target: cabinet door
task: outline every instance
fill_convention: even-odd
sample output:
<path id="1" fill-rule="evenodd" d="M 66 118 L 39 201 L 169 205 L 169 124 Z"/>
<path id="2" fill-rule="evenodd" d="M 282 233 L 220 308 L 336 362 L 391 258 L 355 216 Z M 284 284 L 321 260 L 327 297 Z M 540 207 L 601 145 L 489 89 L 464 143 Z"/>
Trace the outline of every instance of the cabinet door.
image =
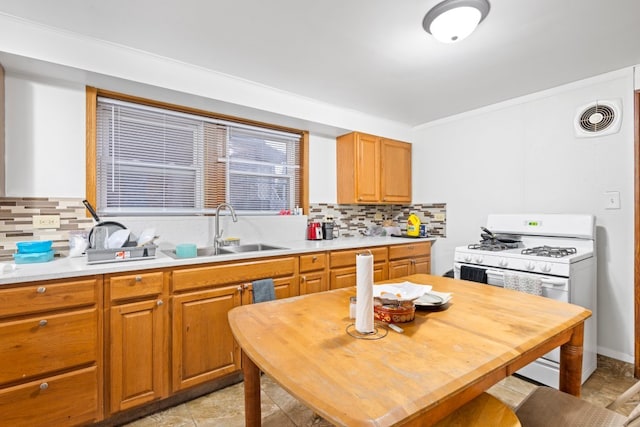
<path id="1" fill-rule="evenodd" d="M 389 279 L 393 279 L 406 276 L 412 274 L 411 269 L 412 265 L 410 260 L 405 259 L 401 260 L 389 261 Z"/>
<path id="2" fill-rule="evenodd" d="M 112 307 L 110 311 L 110 323 L 111 327 L 110 336 L 110 407 L 112 413 L 130 408 L 163 397 L 163 393 L 167 374 L 165 370 L 167 355 L 165 321 L 167 310 L 166 306 L 160 298 L 146 301 L 139 302 Z"/>
<path id="3" fill-rule="evenodd" d="M 395 202 L 411 203 L 412 188 L 411 184 L 412 176 L 412 165 L 411 161 L 412 157 L 411 144 L 387 139 L 383 139 L 380 146 L 381 153 L 380 157 L 381 161 L 381 201 L 386 203 Z"/>
<path id="4" fill-rule="evenodd" d="M 380 144 L 378 138 L 370 135 L 362 134 L 357 135 L 356 152 L 356 163 L 355 167 L 356 177 L 356 201 L 359 203 L 374 202 L 380 202 Z"/>
<path id="5" fill-rule="evenodd" d="M 378 282 L 383 280 L 387 280 L 389 277 L 387 263 L 385 262 L 380 262 L 378 263 L 374 263 L 374 282 Z"/>
<path id="6" fill-rule="evenodd" d="M 174 392 L 221 377 L 241 369 L 240 350 L 236 344 L 229 326 L 227 316 L 229 310 L 241 304 L 241 286 L 228 286 L 209 290 L 174 296 L 172 306 L 172 336 L 173 376 L 172 387 Z"/>
<path id="7" fill-rule="evenodd" d="M 430 261 L 430 257 L 420 257 L 422 258 L 417 258 L 414 260 L 415 262 L 413 266 L 413 270 L 412 274 L 430 274 L 431 272 Z"/>
<path id="8" fill-rule="evenodd" d="M 320 292 L 328 290 L 328 285 L 327 274 L 323 271 L 318 272 L 314 272 L 301 274 L 300 279 L 300 295 L 308 294 L 313 293 Z"/>

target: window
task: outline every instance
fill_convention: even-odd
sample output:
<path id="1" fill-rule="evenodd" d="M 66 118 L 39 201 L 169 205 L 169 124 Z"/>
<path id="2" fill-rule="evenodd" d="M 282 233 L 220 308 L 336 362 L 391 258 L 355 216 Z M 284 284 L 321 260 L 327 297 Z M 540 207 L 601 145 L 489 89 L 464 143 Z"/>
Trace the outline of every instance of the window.
<path id="1" fill-rule="evenodd" d="M 301 205 L 301 134 L 270 129 L 253 125 L 232 122 L 199 115 L 98 96 L 96 115 L 96 199 L 100 212 L 107 215 L 128 214 L 200 214 L 213 212 L 218 204 L 225 202 L 232 204 L 236 211 L 255 214 L 275 213 Z"/>

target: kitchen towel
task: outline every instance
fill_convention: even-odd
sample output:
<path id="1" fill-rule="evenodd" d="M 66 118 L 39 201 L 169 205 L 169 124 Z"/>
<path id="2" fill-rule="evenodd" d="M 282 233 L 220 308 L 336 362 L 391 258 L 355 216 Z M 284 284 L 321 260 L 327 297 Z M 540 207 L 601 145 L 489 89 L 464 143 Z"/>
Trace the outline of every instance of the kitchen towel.
<path id="1" fill-rule="evenodd" d="M 511 289 L 535 295 L 542 295 L 542 282 L 540 278 L 533 277 L 525 275 L 505 272 L 503 273 L 504 289 Z"/>
<path id="2" fill-rule="evenodd" d="M 487 278 L 486 269 L 468 266 L 463 264 L 460 268 L 460 280 L 467 280 L 482 283 L 487 283 Z"/>
<path id="3" fill-rule="evenodd" d="M 356 309 L 355 328 L 359 333 L 368 334 L 374 332 L 373 294 L 373 254 L 369 253 L 356 254 Z"/>
<path id="4" fill-rule="evenodd" d="M 275 298 L 274 281 L 270 278 L 258 280 L 252 282 L 253 296 L 253 302 L 257 303 L 274 300 Z"/>

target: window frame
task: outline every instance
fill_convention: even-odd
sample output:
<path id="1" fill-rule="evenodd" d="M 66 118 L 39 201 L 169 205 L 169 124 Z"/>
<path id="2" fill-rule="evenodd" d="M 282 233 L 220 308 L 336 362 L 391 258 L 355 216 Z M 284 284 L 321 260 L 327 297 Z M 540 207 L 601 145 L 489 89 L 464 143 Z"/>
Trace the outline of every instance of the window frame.
<path id="1" fill-rule="evenodd" d="M 306 131 L 235 117 L 184 106 L 149 99 L 87 86 L 86 93 L 86 198 L 98 211 L 102 216 L 107 216 L 98 205 L 97 194 L 97 107 L 98 97 L 104 97 L 190 114 L 252 126 L 256 126 L 273 130 L 299 134 L 301 136 L 300 143 L 300 175 L 298 193 L 303 211 L 308 213 L 309 205 L 308 191 L 309 149 L 309 133 Z M 160 216 L 151 213 L 147 216 Z M 210 212 L 200 215 L 212 215 Z"/>

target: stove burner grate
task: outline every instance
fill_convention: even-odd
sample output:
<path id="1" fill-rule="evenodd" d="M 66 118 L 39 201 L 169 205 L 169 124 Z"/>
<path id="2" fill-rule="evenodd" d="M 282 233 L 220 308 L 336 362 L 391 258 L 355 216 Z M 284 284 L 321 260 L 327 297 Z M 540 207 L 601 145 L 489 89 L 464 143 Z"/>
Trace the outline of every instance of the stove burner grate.
<path id="1" fill-rule="evenodd" d="M 491 251 L 501 251 L 516 248 L 520 246 L 520 242 L 512 242 L 508 243 L 499 241 L 494 239 L 485 239 L 477 243 L 468 245 L 468 249 L 473 249 Z"/>
<path id="2" fill-rule="evenodd" d="M 576 248 L 570 247 L 561 247 L 541 246 L 536 247 L 523 249 L 521 253 L 527 255 L 543 256 L 550 257 L 559 258 L 571 255 L 578 253 L 577 252 Z"/>

